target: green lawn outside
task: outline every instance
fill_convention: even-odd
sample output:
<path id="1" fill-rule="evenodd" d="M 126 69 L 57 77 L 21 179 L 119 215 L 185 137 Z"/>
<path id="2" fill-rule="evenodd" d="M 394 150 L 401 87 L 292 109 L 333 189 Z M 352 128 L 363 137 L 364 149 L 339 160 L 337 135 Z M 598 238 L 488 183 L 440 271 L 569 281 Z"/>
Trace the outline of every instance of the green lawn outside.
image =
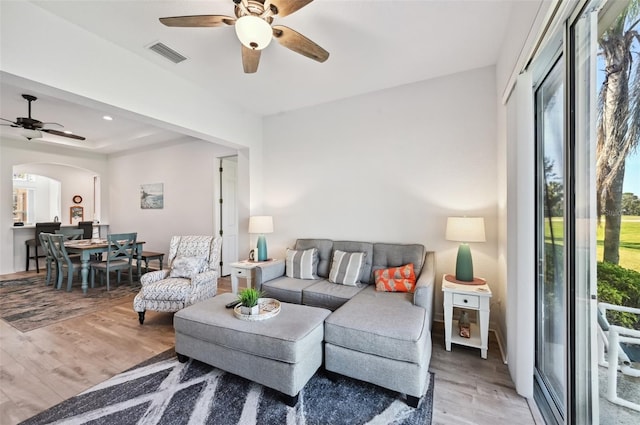
<path id="1" fill-rule="evenodd" d="M 640 216 L 623 216 L 622 218 L 619 255 L 620 253 L 620 266 L 640 272 Z M 548 220 L 545 221 L 545 239 L 547 243 L 551 243 L 551 229 L 553 229 L 555 243 L 559 245 L 563 245 L 563 220 L 560 218 L 552 218 L 551 228 L 550 229 Z M 597 228 L 597 260 L 602 262 L 603 254 L 604 226 L 604 219 Z"/>
<path id="2" fill-rule="evenodd" d="M 620 241 L 620 248 L 619 252 L 620 256 L 620 266 L 640 272 L 640 216 L 623 216 L 622 219 Z M 597 260 L 602 262 L 603 254 L 604 226 L 604 220 L 597 229 Z"/>

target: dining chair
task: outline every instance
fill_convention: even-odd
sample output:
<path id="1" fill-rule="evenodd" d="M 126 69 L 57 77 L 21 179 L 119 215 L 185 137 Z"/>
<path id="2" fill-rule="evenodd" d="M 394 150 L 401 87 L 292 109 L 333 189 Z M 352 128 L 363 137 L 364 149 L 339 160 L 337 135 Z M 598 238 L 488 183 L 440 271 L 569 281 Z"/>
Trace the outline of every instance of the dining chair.
<path id="1" fill-rule="evenodd" d="M 134 253 L 136 252 L 136 243 L 137 233 L 122 233 L 120 234 L 111 234 L 107 235 L 107 240 L 109 245 L 109 249 L 106 254 L 106 261 L 97 262 L 91 263 L 91 285 L 93 288 L 95 281 L 95 272 L 102 272 L 106 274 L 107 286 L 107 291 L 110 291 L 110 272 L 117 271 L 117 283 L 120 283 L 122 270 L 128 270 L 130 284 L 133 285 L 133 279 L 132 266 Z"/>
<path id="2" fill-rule="evenodd" d="M 51 234 L 42 232 L 39 235 L 39 239 L 44 253 L 46 257 L 46 269 L 47 271 L 46 280 L 47 287 L 50 283 L 53 265 L 57 262 L 50 246 L 49 236 Z M 57 265 L 56 267 L 56 283 L 57 281 Z"/>
<path id="3" fill-rule="evenodd" d="M 61 289 L 65 268 L 67 272 L 67 291 L 71 291 L 72 287 L 73 276 L 76 266 L 80 266 L 80 258 L 75 256 L 71 257 L 68 253 L 64 244 L 65 242 L 65 235 L 61 234 L 48 234 L 49 244 L 56 261 L 57 267 L 57 289 Z M 78 271 L 80 274 L 80 267 L 78 267 Z"/>
<path id="4" fill-rule="evenodd" d="M 64 235 L 66 240 L 75 240 L 82 239 L 82 238 L 84 234 L 84 230 L 83 229 L 73 228 L 64 227 L 55 231 L 56 234 L 60 234 Z"/>
<path id="5" fill-rule="evenodd" d="M 91 239 L 93 236 L 93 221 L 80 221 L 77 226 L 78 228 L 83 230 L 83 235 L 81 239 Z"/>
<path id="6" fill-rule="evenodd" d="M 60 229 L 55 231 L 56 234 L 61 234 L 65 236 L 65 241 L 72 240 L 78 240 L 82 238 L 84 231 L 81 229 L 75 228 L 63 227 Z M 73 261 L 75 261 L 75 258 L 81 258 L 80 254 L 75 254 L 69 253 L 68 256 Z"/>
<path id="7" fill-rule="evenodd" d="M 37 273 L 39 273 L 39 258 L 44 258 L 47 256 L 43 253 L 39 253 L 38 249 L 41 245 L 39 241 L 39 234 L 43 232 L 48 233 L 53 233 L 60 228 L 61 224 L 60 222 L 40 222 L 35 224 L 35 235 L 34 239 L 29 239 L 25 241 L 26 249 L 26 262 L 25 271 L 29 271 L 29 264 L 31 259 L 35 260 Z M 31 254 L 30 248 L 33 248 L 34 252 Z"/>

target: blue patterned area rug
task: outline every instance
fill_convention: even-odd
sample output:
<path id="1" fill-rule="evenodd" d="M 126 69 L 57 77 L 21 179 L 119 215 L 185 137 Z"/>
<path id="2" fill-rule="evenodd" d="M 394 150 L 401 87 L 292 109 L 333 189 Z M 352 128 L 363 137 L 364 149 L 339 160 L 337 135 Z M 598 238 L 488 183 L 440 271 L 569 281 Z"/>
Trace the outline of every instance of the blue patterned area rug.
<path id="1" fill-rule="evenodd" d="M 184 364 L 178 362 L 173 352 L 168 352 L 108 380 L 23 422 L 24 425 L 47 424 L 191 424 L 195 425 L 260 424 L 338 425 L 375 424 L 431 425 L 434 377 L 431 373 L 427 393 L 417 409 L 409 407 L 398 393 L 345 377 L 339 377 L 334 381 L 327 378 L 320 369 L 301 391 L 296 407 L 289 407 L 281 401 L 278 392 L 192 359 Z"/>
<path id="2" fill-rule="evenodd" d="M 110 291 L 106 291 L 106 286 L 100 286 L 97 280 L 95 289 L 89 287 L 85 295 L 82 291 L 80 281 L 74 281 L 71 292 L 66 291 L 67 280 L 63 282 L 64 289 L 57 290 L 51 285 L 46 285 L 45 273 L 41 272 L 38 276 L 0 281 L 0 318 L 22 332 L 27 332 L 65 320 L 91 313 L 120 304 L 125 301 L 125 297 L 133 298 L 140 290 L 140 285 L 135 278 L 131 287 L 126 276 L 122 278 L 122 283 L 118 284 L 112 279 Z"/>

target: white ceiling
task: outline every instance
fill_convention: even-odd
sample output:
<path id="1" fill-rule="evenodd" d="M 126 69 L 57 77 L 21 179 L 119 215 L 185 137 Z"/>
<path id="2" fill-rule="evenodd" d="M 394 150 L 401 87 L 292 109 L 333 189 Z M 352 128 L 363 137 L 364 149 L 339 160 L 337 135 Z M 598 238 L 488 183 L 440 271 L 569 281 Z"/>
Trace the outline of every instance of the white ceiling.
<path id="1" fill-rule="evenodd" d="M 233 15 L 233 0 L 174 0 L 168 1 L 150 0 L 122 1 L 105 0 L 55 1 L 32 2 L 52 13 L 150 61 L 159 66 L 212 92 L 219 98 L 261 115 L 269 115 L 467 70 L 495 64 L 502 46 L 511 8 L 516 0 L 448 0 L 436 1 L 316 0 L 289 16 L 274 19 L 274 23 L 291 27 L 331 52 L 326 63 L 318 63 L 287 49 L 274 41 L 263 51 L 257 74 L 243 74 L 240 45 L 233 27 L 205 28 L 169 28 L 159 23 L 158 18 L 168 16 L 211 14 Z M 124 112 L 110 123 L 102 120 L 103 111 L 57 99 L 40 87 L 3 79 L 1 83 L 0 116 L 9 119 L 26 116 L 27 104 L 19 95 L 26 92 L 40 97 L 33 105 L 32 115 L 39 120 L 60 122 L 68 129 L 87 137 L 87 141 L 78 143 L 59 137 L 47 135 L 48 139 L 86 147 L 97 152 L 108 153 L 182 137 L 176 133 L 151 127 Z M 186 56 L 188 60 L 176 65 L 146 48 L 158 40 Z M 18 130 L 1 127 L 4 135 Z"/>

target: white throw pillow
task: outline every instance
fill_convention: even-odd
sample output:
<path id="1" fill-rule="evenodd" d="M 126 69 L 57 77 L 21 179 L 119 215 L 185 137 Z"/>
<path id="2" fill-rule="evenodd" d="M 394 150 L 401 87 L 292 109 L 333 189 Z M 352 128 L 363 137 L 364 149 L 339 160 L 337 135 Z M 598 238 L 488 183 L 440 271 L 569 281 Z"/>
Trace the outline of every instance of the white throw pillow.
<path id="1" fill-rule="evenodd" d="M 171 266 L 170 277 L 181 278 L 187 278 L 191 279 L 197 275 L 197 274 L 201 273 L 206 264 L 206 258 L 200 257 L 189 257 L 177 256 L 173 261 Z"/>
<path id="2" fill-rule="evenodd" d="M 302 279 L 318 279 L 317 273 L 318 259 L 318 252 L 317 247 L 305 250 L 297 250 L 287 249 L 286 254 L 285 268 L 287 277 Z"/>
<path id="3" fill-rule="evenodd" d="M 352 286 L 356 286 L 358 285 L 364 264 L 366 253 L 364 252 L 353 252 L 349 253 L 335 249 L 329 277 L 329 282 Z"/>

